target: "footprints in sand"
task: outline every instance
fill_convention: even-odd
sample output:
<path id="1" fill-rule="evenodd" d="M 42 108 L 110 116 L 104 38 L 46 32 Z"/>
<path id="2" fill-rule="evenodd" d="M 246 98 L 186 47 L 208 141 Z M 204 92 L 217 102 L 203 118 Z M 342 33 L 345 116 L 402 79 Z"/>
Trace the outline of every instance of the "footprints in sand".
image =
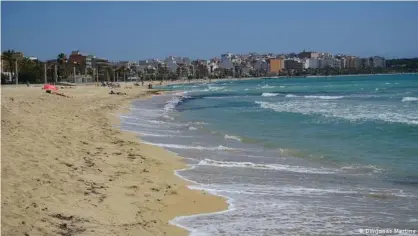
<path id="1" fill-rule="evenodd" d="M 87 167 L 93 167 L 95 165 L 94 161 L 90 158 L 85 156 L 84 158 L 83 156 L 83 159 Z"/>
<path id="2" fill-rule="evenodd" d="M 57 234 L 59 235 L 66 236 L 71 236 L 78 235 L 86 231 L 86 229 L 79 224 L 82 222 L 88 222 L 87 220 L 81 219 L 71 215 L 70 216 L 66 216 L 58 213 L 59 214 L 54 214 L 50 215 L 54 220 L 56 222 L 50 222 L 55 224 L 57 226 L 58 230 Z"/>
<path id="3" fill-rule="evenodd" d="M 99 184 L 95 182 L 85 182 L 86 187 L 86 191 L 84 191 L 84 195 L 87 196 L 98 197 L 98 203 L 102 203 L 107 196 L 107 195 L 98 191 L 103 191 L 107 189 L 108 188 L 103 185 L 105 184 Z M 93 195 L 95 196 L 92 196 Z"/>

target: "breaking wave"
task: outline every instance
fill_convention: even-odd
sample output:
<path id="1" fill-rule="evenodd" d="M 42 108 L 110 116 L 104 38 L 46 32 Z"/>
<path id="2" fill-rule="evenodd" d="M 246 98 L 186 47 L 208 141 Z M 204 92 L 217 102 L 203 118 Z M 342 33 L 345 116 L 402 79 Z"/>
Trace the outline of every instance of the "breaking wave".
<path id="1" fill-rule="evenodd" d="M 234 140 L 242 142 L 240 141 L 242 141 L 240 137 L 229 135 L 225 134 L 224 137 L 226 139 Z"/>
<path id="2" fill-rule="evenodd" d="M 335 171 L 324 169 L 317 169 L 309 168 L 294 166 L 278 164 L 260 164 L 249 162 L 238 162 L 218 161 L 209 159 L 205 159 L 200 161 L 198 165 L 216 166 L 221 167 L 235 167 L 242 168 L 263 169 L 270 170 L 287 171 L 301 173 L 306 173 L 327 174 L 331 174 L 335 173 Z"/>
<path id="3" fill-rule="evenodd" d="M 418 101 L 418 97 L 403 97 L 401 101 L 404 102 L 411 102 Z"/>
<path id="4" fill-rule="evenodd" d="M 380 107 L 365 104 L 357 105 L 352 105 L 342 106 L 335 102 L 324 101 L 320 102 L 314 100 L 296 101 L 290 102 L 280 102 L 274 103 L 259 101 L 255 101 L 261 108 L 275 110 L 273 111 L 280 112 L 297 113 L 305 115 L 311 115 L 315 114 L 330 118 L 339 118 L 354 121 L 365 121 L 369 120 L 397 123 L 401 123 L 417 125 L 418 123 L 418 116 L 416 111 L 411 110 L 406 113 L 399 113 L 396 108 Z"/>
<path id="5" fill-rule="evenodd" d="M 179 149 L 186 149 L 205 150 L 210 150 L 214 151 L 219 150 L 235 150 L 235 149 L 227 147 L 220 145 L 216 147 L 212 147 L 196 146 L 192 146 L 173 144 L 154 143 L 147 142 L 143 142 L 143 143 L 151 145 L 155 145 L 157 146 L 170 148 Z"/>
<path id="6" fill-rule="evenodd" d="M 277 96 L 281 93 L 271 93 L 265 92 L 267 93 L 262 93 L 262 95 L 260 96 L 267 97 Z"/>
<path id="7" fill-rule="evenodd" d="M 287 98 L 298 98 L 298 97 L 310 99 L 316 99 L 331 100 L 344 98 L 344 96 L 321 96 L 311 95 L 301 96 L 290 94 L 286 95 Z"/>
<path id="8" fill-rule="evenodd" d="M 179 95 L 181 96 L 176 96 L 174 97 L 169 101 L 165 104 L 164 109 L 166 112 L 173 111 L 175 108 L 177 106 L 182 102 L 193 97 L 185 95 Z M 185 93 L 180 93 L 183 94 Z"/>

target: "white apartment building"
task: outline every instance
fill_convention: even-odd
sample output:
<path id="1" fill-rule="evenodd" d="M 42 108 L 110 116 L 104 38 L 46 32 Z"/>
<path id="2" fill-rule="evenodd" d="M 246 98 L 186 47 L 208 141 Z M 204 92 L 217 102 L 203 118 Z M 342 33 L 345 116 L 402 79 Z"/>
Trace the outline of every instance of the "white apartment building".
<path id="1" fill-rule="evenodd" d="M 319 67 L 319 60 L 321 59 L 315 58 L 309 58 L 304 61 L 304 69 L 318 69 Z"/>
<path id="2" fill-rule="evenodd" d="M 213 73 L 215 70 L 219 68 L 219 65 L 215 62 L 208 62 L 208 71 L 209 73 Z"/>
<path id="3" fill-rule="evenodd" d="M 219 67 L 225 69 L 233 69 L 234 67 L 232 60 L 231 61 L 232 54 L 228 53 L 226 54 L 222 54 L 220 64 L 219 62 Z"/>
<path id="4" fill-rule="evenodd" d="M 178 65 L 176 61 L 176 58 L 172 56 L 167 57 L 164 61 L 164 62 L 169 70 L 174 73 L 177 71 Z"/>
<path id="5" fill-rule="evenodd" d="M 343 68 L 342 65 L 341 59 L 333 58 L 332 57 L 331 67 L 334 68 L 341 68 L 339 69 Z"/>
<path id="6" fill-rule="evenodd" d="M 175 61 L 177 65 L 181 64 L 190 65 L 191 63 L 191 62 L 190 58 L 186 57 L 177 57 L 176 56 Z"/>
<path id="7" fill-rule="evenodd" d="M 346 58 L 344 57 L 340 59 L 340 68 L 347 68 L 348 67 L 348 63 L 346 62 L 348 62 Z"/>
<path id="8" fill-rule="evenodd" d="M 332 54 L 328 53 L 321 52 L 323 53 L 319 53 L 319 57 L 322 58 L 332 58 L 333 57 Z"/>
<path id="9" fill-rule="evenodd" d="M 341 68 L 341 61 L 339 59 L 333 58 L 321 58 L 323 59 L 319 59 L 319 68 L 323 69 L 324 68 L 330 67 L 331 68 Z"/>
<path id="10" fill-rule="evenodd" d="M 268 62 L 266 60 L 262 59 L 261 60 L 257 60 L 254 65 L 254 69 L 257 70 L 268 70 L 269 68 Z"/>

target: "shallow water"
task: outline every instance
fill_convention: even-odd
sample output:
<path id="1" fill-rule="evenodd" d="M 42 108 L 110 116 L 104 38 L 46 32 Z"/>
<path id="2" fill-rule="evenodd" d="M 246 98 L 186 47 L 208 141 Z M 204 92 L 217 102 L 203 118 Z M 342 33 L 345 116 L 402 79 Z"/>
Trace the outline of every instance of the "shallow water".
<path id="1" fill-rule="evenodd" d="M 137 132 L 146 141 L 183 155 L 192 168 L 177 172 L 181 176 L 197 183 L 193 188 L 203 189 L 229 198 L 230 210 L 222 213 L 177 218 L 172 222 L 192 230 L 192 235 L 350 235 L 361 234 L 359 229 L 376 228 L 418 229 L 418 75 L 386 75 L 382 76 L 323 78 L 275 79 L 240 81 L 223 81 L 215 83 L 166 86 L 167 90 L 179 90 L 173 94 L 157 96 L 145 101 L 134 101 L 131 114 L 122 117 L 122 128 Z"/>

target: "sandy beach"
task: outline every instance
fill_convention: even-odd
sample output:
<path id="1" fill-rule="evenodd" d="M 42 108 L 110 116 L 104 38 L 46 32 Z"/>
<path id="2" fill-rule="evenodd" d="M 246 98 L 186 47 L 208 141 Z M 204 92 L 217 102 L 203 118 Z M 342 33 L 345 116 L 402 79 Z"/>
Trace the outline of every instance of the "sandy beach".
<path id="1" fill-rule="evenodd" d="M 122 88 L 114 90 L 128 95 L 109 95 L 110 89 L 92 86 L 81 86 L 59 90 L 71 98 L 46 93 L 39 87 L 2 87 L 2 107 L 1 111 L 2 135 L 2 235 L 116 235 L 188 235 L 187 231 L 169 224 L 169 220 L 177 216 L 219 211 L 228 208 L 225 199 L 200 191 L 189 190 L 187 182 L 174 175 L 174 170 L 186 167 L 181 158 L 161 148 L 141 143 L 135 134 L 121 131 L 117 128 L 119 114 L 126 111 L 131 101 L 135 99 L 144 99 L 154 94 L 141 87 Z"/>

